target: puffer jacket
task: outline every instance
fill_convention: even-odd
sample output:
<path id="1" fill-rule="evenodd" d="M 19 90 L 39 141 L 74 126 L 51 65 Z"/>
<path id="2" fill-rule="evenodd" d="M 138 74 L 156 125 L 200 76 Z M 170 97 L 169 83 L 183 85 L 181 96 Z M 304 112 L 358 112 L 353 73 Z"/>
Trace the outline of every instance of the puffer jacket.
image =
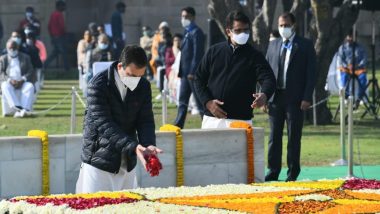
<path id="1" fill-rule="evenodd" d="M 120 93 L 115 83 L 114 75 L 114 71 L 118 62 L 114 62 L 109 69 L 93 77 L 89 83 L 87 100 L 88 106 L 85 113 L 84 124 L 83 145 L 81 158 L 83 162 L 91 165 L 99 169 L 112 173 L 118 173 L 121 163 L 122 156 L 125 156 L 127 164 L 127 172 L 131 171 L 136 165 L 136 155 L 135 150 L 138 144 L 145 146 L 155 145 L 155 127 L 152 107 L 150 82 L 142 77 L 138 85 L 134 91 L 128 90 L 126 97 L 123 102 Z"/>

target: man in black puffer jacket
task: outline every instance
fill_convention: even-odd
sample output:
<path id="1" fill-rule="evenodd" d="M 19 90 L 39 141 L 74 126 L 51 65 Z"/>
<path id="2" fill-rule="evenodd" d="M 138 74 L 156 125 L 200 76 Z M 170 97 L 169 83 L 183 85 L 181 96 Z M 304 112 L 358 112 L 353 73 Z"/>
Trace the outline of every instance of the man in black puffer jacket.
<path id="1" fill-rule="evenodd" d="M 147 58 L 143 49 L 136 46 L 126 46 L 123 51 L 119 62 L 115 62 L 110 66 L 108 70 L 102 72 L 92 78 L 88 86 L 87 107 L 84 120 L 83 149 L 81 158 L 83 162 L 77 183 L 76 192 L 78 193 L 104 191 L 115 191 L 124 189 L 137 187 L 135 169 L 137 160 L 136 155 L 145 167 L 145 162 L 144 155 L 152 153 L 155 154 L 163 152 L 155 146 L 155 126 L 152 108 L 150 83 L 144 78 L 140 78 L 144 75 L 147 62 Z"/>

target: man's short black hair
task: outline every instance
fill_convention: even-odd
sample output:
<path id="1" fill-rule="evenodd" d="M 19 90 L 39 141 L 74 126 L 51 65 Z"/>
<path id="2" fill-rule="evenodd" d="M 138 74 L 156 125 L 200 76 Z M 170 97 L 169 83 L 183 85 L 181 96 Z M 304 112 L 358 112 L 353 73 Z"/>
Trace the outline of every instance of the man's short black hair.
<path id="1" fill-rule="evenodd" d="M 236 10 L 229 13 L 226 18 L 226 28 L 232 29 L 234 21 L 243 22 L 241 23 L 249 24 L 250 26 L 250 21 L 248 17 L 241 11 Z"/>
<path id="2" fill-rule="evenodd" d="M 123 8 L 125 8 L 126 7 L 125 3 L 121 2 L 118 2 L 116 5 L 116 9 Z"/>
<path id="3" fill-rule="evenodd" d="M 59 0 L 57 1 L 56 2 L 56 8 L 59 9 L 66 6 L 66 4 L 63 0 Z"/>
<path id="4" fill-rule="evenodd" d="M 121 62 L 124 68 L 130 64 L 133 63 L 139 68 L 142 68 L 146 66 L 147 64 L 147 57 L 144 50 L 140 47 L 136 45 L 130 45 L 132 46 L 127 46 L 123 49 L 121 54 L 120 57 L 119 62 Z"/>
<path id="5" fill-rule="evenodd" d="M 279 16 L 285 19 L 289 18 L 292 23 L 292 24 L 296 23 L 296 19 L 294 15 L 295 14 L 293 14 L 289 12 L 286 12 L 282 14 Z"/>
<path id="6" fill-rule="evenodd" d="M 177 38 L 176 37 L 182 40 L 183 39 L 183 35 L 179 33 L 175 33 L 173 37 L 173 38 Z"/>
<path id="7" fill-rule="evenodd" d="M 357 35 L 357 31 L 355 29 L 355 32 L 353 28 L 350 28 L 350 29 L 346 36 L 354 37 L 354 34 Z"/>
<path id="8" fill-rule="evenodd" d="M 34 12 L 34 8 L 30 6 L 29 6 L 27 7 L 26 7 L 25 11 L 28 12 L 32 12 L 33 13 Z"/>
<path id="9" fill-rule="evenodd" d="M 194 8 L 192 7 L 185 7 L 184 9 L 183 7 L 181 11 L 185 11 L 189 14 L 191 14 L 194 18 L 196 15 L 196 13 Z"/>

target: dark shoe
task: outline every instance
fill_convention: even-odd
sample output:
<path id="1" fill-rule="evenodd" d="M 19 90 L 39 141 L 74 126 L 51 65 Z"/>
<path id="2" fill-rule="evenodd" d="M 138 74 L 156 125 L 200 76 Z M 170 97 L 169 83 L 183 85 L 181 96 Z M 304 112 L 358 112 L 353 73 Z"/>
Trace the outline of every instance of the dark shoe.
<path id="1" fill-rule="evenodd" d="M 14 106 L 13 109 L 17 111 L 20 111 L 24 109 L 20 106 Z"/>
<path id="2" fill-rule="evenodd" d="M 289 177 L 284 181 L 287 182 L 292 182 L 297 180 L 297 179 Z"/>
<path id="3" fill-rule="evenodd" d="M 265 180 L 266 182 L 271 181 L 278 181 L 278 175 L 277 177 L 269 174 L 265 176 Z"/>
<path id="4" fill-rule="evenodd" d="M 357 110 L 359 108 L 360 104 L 360 100 L 356 100 L 356 101 L 353 106 L 353 110 Z"/>

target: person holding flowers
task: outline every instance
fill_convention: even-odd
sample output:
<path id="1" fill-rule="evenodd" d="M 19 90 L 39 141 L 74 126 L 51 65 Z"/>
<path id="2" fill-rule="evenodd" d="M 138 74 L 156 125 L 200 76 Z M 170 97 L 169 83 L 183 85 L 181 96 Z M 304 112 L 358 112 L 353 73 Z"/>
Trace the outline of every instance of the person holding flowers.
<path id="1" fill-rule="evenodd" d="M 76 187 L 76 193 L 90 193 L 100 191 L 116 191 L 124 189 L 136 188 L 137 186 L 135 167 L 138 159 L 140 160 L 142 165 L 153 175 L 158 175 L 157 170 L 161 169 L 160 163 L 155 156 L 163 151 L 156 147 L 155 125 L 153 117 L 151 87 L 149 81 L 142 77 L 144 75 L 147 63 L 147 58 L 143 48 L 136 46 L 127 46 L 123 50 L 119 61 L 114 62 L 108 69 L 98 74 L 91 79 L 88 86 L 87 103 L 88 105 L 85 112 L 82 154 L 81 155 L 82 163 Z"/>

